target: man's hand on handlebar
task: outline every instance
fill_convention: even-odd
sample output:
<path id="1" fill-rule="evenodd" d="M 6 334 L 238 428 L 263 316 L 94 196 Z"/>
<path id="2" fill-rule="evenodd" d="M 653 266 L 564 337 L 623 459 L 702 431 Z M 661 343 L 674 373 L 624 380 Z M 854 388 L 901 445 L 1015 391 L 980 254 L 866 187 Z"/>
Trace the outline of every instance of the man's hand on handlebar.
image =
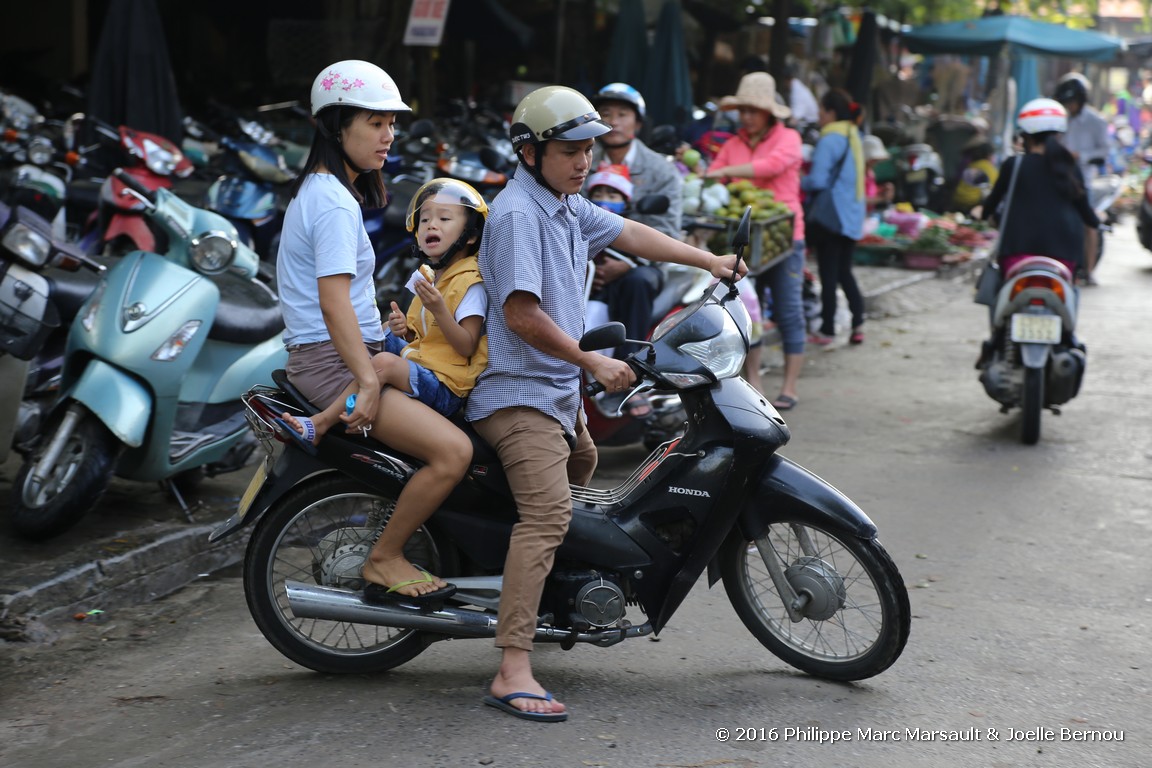
<path id="1" fill-rule="evenodd" d="M 596 354 L 599 359 L 588 370 L 605 391 L 612 392 L 620 392 L 627 389 L 636 382 L 636 375 L 630 366 L 624 361 L 603 355 Z"/>

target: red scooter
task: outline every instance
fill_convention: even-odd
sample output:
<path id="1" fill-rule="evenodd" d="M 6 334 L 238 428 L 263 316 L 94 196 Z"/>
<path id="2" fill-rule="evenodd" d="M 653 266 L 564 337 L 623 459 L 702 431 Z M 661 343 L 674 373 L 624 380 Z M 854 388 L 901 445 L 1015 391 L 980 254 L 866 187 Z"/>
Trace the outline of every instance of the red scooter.
<path id="1" fill-rule="evenodd" d="M 157 233 L 149 227 L 145 214 L 145 205 L 135 196 L 126 192 L 127 186 L 110 172 L 101 185 L 99 206 L 90 219 L 81 243 L 87 251 L 120 254 L 135 250 L 163 253 L 167 244 L 157 242 Z M 172 189 L 174 178 L 187 178 L 195 169 L 193 163 L 169 140 L 159 135 L 122 126 L 117 129 L 93 118 L 88 117 L 99 138 L 119 147 L 124 157 L 123 170 L 151 192 L 161 188 Z"/>

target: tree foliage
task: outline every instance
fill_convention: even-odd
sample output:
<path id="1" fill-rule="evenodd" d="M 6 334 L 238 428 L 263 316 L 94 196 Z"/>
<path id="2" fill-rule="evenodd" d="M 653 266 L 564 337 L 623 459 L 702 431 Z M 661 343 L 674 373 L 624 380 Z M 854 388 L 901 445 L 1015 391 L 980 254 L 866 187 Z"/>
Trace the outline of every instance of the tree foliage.
<path id="1" fill-rule="evenodd" d="M 919 2 L 908 0 L 845 0 L 838 2 L 827 0 L 791 0 L 789 12 L 791 16 L 809 15 L 818 16 L 824 11 L 843 7 L 866 8 L 913 26 L 981 17 L 984 13 L 996 10 L 1035 18 L 1076 28 L 1091 28 L 1099 8 L 1098 0 L 1007 0 L 926 0 Z M 774 3 L 770 0 L 714 0 L 709 4 L 736 17 L 772 15 Z"/>

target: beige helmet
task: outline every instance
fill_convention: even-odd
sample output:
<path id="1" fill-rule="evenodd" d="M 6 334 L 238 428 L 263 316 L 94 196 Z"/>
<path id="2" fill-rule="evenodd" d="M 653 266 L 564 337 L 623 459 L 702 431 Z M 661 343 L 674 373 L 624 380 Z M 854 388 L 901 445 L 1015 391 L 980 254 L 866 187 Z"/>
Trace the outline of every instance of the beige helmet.
<path id="1" fill-rule="evenodd" d="M 410 112 L 411 108 L 403 102 L 399 90 L 394 81 L 382 68 L 369 62 L 358 60 L 345 60 L 329 65 L 317 75 L 312 85 L 310 98 L 312 115 L 317 115 L 322 109 L 334 105 L 342 105 L 362 108 L 377 112 Z"/>
<path id="2" fill-rule="evenodd" d="M 513 148 L 518 152 L 526 144 L 535 144 L 551 140 L 574 141 L 597 137 L 609 132 L 611 128 L 602 121 L 599 114 L 588 99 L 574 89 L 562 86 L 546 86 L 531 92 L 521 100 L 514 112 L 510 133 Z"/>

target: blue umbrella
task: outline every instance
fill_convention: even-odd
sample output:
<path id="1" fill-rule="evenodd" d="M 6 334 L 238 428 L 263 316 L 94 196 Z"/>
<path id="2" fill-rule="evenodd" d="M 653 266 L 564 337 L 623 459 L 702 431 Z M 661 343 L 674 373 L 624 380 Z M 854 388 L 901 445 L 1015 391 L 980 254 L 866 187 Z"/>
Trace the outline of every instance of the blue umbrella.
<path id="1" fill-rule="evenodd" d="M 642 0 L 621 0 L 604 71 L 605 82 L 623 82 L 639 89 L 644 82 L 648 45 L 645 14 Z"/>
<path id="2" fill-rule="evenodd" d="M 648 125 L 681 124 L 689 118 L 692 108 L 692 89 L 682 22 L 682 10 L 678 0 L 666 0 L 661 9 L 648 61 L 642 92 L 647 103 L 649 114 Z"/>

